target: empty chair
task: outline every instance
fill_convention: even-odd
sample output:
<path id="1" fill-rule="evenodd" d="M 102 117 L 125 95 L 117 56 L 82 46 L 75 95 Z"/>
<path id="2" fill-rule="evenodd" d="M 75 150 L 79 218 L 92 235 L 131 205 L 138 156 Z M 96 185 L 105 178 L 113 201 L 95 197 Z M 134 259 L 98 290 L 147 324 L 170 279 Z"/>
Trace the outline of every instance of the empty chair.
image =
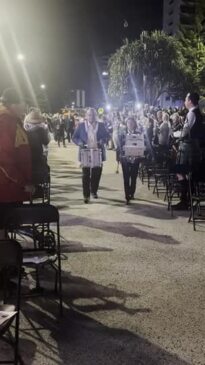
<path id="1" fill-rule="evenodd" d="M 189 186 L 190 204 L 191 208 L 190 213 L 189 222 L 191 221 L 193 222 L 193 226 L 194 232 L 196 229 L 196 221 L 201 221 L 205 220 L 205 216 L 203 213 L 205 210 L 205 180 L 203 177 L 199 176 L 194 176 L 193 174 L 189 174 Z"/>
<path id="2" fill-rule="evenodd" d="M 7 216 L 6 222 L 7 228 L 13 237 L 19 234 L 22 236 L 29 237 L 31 240 L 23 250 L 24 254 L 23 261 L 23 265 L 36 268 L 36 278 L 37 288 L 40 288 L 39 277 L 38 273 L 41 266 L 50 265 L 55 269 L 56 273 L 55 287 L 56 293 L 58 290 L 60 309 L 60 313 L 62 313 L 62 292 L 61 269 L 60 233 L 59 222 L 59 214 L 57 208 L 48 204 L 28 204 L 10 210 Z M 54 222 L 56 226 L 56 231 L 53 230 L 55 229 Z M 52 223 L 52 229 L 50 228 Z"/>
<path id="3" fill-rule="evenodd" d="M 1 295 L 0 302 L 0 337 L 10 343 L 14 348 L 14 360 L 7 360 L 1 361 L 0 359 L 0 364 L 7 364 L 11 363 L 18 364 L 19 355 L 18 354 L 19 327 L 20 298 L 21 284 L 21 278 L 22 256 L 22 249 L 19 243 L 13 240 L 6 241 L 0 241 L 0 264 L 1 284 L 0 291 Z M 11 274 L 17 278 L 16 285 L 15 298 L 12 292 L 12 298 L 10 298 L 9 293 L 9 281 Z M 7 331 L 8 333 L 10 326 L 14 323 L 15 329 L 14 340 L 9 341 L 6 337 Z"/>

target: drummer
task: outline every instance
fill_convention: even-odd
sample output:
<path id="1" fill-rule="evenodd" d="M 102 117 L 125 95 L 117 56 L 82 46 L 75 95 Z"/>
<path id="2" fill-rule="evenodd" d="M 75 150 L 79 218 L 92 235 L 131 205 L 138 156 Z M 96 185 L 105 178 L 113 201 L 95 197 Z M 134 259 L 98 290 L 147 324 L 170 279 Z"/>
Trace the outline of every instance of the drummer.
<path id="1" fill-rule="evenodd" d="M 138 158 L 125 156 L 124 145 L 125 147 L 126 139 L 126 135 L 129 134 L 142 134 L 143 132 L 142 128 L 138 127 L 137 123 L 134 117 L 128 117 L 126 121 L 126 131 L 123 132 L 119 137 L 119 149 L 120 161 L 122 166 L 124 185 L 126 204 L 129 204 L 130 200 L 133 200 L 135 196 L 137 178 L 138 174 L 140 159 Z"/>
<path id="2" fill-rule="evenodd" d="M 74 133 L 72 138 L 73 142 L 81 148 L 90 148 L 95 149 L 100 148 L 102 153 L 102 161 L 105 161 L 105 145 L 108 138 L 108 134 L 105 127 L 103 123 L 99 122 L 95 108 L 89 108 L 86 113 L 85 121 L 79 124 L 76 129 Z M 87 167 L 82 167 L 82 177 L 83 191 L 84 201 L 87 205 L 90 199 L 90 193 L 94 199 L 98 199 L 98 193 L 99 184 L 102 172 L 102 163 L 101 165 L 93 168 Z M 80 159 L 80 150 L 79 152 L 79 161 Z"/>

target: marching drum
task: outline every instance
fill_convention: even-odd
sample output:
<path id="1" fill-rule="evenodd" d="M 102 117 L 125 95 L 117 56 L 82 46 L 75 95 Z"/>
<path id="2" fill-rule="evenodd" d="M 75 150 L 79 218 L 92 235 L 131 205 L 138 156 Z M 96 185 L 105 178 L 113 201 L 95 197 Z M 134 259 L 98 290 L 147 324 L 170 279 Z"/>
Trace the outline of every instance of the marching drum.
<path id="1" fill-rule="evenodd" d="M 125 153 L 125 157 L 129 157 L 138 158 L 144 157 L 145 148 L 144 137 L 143 135 L 139 134 L 131 134 L 126 136 L 126 142 L 124 148 Z"/>
<path id="2" fill-rule="evenodd" d="M 83 148 L 80 152 L 80 156 L 81 166 L 84 167 L 92 168 L 97 167 L 101 167 L 102 163 L 102 152 L 100 149 Z"/>

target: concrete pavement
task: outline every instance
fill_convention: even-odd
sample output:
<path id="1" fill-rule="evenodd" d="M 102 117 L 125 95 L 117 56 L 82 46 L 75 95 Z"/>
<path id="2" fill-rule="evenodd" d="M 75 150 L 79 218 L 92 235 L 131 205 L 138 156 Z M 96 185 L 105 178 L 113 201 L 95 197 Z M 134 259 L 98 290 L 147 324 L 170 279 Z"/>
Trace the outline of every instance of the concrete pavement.
<path id="1" fill-rule="evenodd" d="M 125 206 L 122 185 L 122 174 L 115 175 L 115 152 L 108 151 L 108 162 L 105 163 L 98 200 L 93 200 L 87 206 L 82 202 L 81 171 L 76 163 L 77 149 L 72 145 L 59 149 L 53 141 L 50 147 L 50 161 L 52 177 L 52 203 L 60 209 L 61 217 L 62 252 L 64 253 L 63 268 L 63 284 L 65 313 L 63 318 L 59 320 L 57 304 L 53 301 L 41 298 L 31 299 L 24 302 L 22 308 L 20 342 L 21 353 L 25 364 L 116 365 L 205 365 L 205 359 L 205 250 L 204 234 L 205 225 L 197 226 L 197 232 L 193 232 L 192 225 L 187 223 L 187 213 L 172 218 L 166 208 L 166 204 L 151 193 L 139 182 L 137 190 L 137 199 L 129 206 Z M 6 353 L 1 349 L 1 354 Z"/>

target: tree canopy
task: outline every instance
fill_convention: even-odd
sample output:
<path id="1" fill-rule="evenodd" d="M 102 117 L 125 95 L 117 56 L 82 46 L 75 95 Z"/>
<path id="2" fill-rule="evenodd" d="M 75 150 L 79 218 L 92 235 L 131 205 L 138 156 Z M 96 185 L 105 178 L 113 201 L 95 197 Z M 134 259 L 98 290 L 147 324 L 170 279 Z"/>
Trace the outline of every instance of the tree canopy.
<path id="1" fill-rule="evenodd" d="M 192 29 L 187 32 L 180 32 L 178 36 L 169 36 L 163 32 L 157 31 L 149 32 L 142 32 L 139 39 L 131 42 L 125 41 L 123 45 L 111 56 L 109 63 L 109 96 L 123 100 L 123 96 L 129 95 L 131 99 L 136 98 L 155 106 L 160 96 L 164 93 L 175 98 L 182 98 L 191 88 L 200 91 L 203 89 L 203 83 L 205 72 L 205 47 L 202 40 Z"/>

